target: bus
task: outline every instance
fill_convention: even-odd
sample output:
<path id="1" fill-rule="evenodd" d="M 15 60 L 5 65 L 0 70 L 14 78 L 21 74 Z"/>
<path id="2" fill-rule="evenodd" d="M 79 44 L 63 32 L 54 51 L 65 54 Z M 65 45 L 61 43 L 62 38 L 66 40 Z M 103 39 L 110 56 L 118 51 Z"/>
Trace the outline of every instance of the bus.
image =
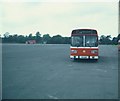
<path id="1" fill-rule="evenodd" d="M 78 59 L 91 59 L 98 60 L 99 55 L 98 42 L 98 35 L 97 30 L 93 29 L 74 29 L 76 30 L 72 30 L 71 36 L 71 40 L 70 53 L 70 58 L 75 60 Z"/>

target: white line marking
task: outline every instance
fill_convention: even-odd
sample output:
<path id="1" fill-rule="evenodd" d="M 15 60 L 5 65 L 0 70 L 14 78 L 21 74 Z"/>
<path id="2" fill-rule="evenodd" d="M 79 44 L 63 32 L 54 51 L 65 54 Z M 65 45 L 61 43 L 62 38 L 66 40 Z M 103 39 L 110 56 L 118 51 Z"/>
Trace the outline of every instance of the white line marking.
<path id="1" fill-rule="evenodd" d="M 95 69 L 95 70 L 103 72 L 107 72 L 107 70 L 97 69 Z"/>
<path id="2" fill-rule="evenodd" d="M 57 97 L 50 95 L 48 95 L 49 98 L 54 99 L 59 99 Z"/>

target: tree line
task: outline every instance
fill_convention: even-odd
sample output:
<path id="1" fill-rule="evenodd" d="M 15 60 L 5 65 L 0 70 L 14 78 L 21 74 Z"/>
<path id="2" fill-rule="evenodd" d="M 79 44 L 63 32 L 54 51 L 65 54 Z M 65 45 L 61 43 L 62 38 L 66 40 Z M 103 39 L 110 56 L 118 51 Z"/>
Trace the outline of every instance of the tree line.
<path id="1" fill-rule="evenodd" d="M 69 44 L 70 42 L 70 37 L 63 37 L 60 35 L 56 35 L 52 37 L 48 34 L 43 34 L 45 35 L 41 36 L 40 32 L 36 32 L 35 36 L 34 36 L 31 34 L 28 35 L 28 36 L 13 34 L 15 35 L 9 35 L 8 31 L 7 33 L 5 33 L 2 39 L 2 43 L 26 43 L 26 41 L 30 40 L 34 40 L 37 42 L 35 43 L 42 44 Z"/>
<path id="2" fill-rule="evenodd" d="M 10 35 L 7 31 L 2 38 L 2 43 L 26 43 L 26 41 L 30 40 L 34 40 L 37 42 L 35 43 L 42 44 L 70 44 L 71 38 L 69 37 L 63 37 L 60 35 L 56 35 L 52 37 L 48 34 L 43 34 L 45 35 L 41 36 L 40 32 L 36 32 L 36 33 L 33 37 L 32 33 L 27 36 L 14 34 L 15 35 Z M 102 35 L 99 37 L 99 44 L 118 44 L 118 40 L 120 40 L 120 33 L 117 37 L 113 37 L 112 39 L 111 35 L 106 35 L 108 36 Z"/>

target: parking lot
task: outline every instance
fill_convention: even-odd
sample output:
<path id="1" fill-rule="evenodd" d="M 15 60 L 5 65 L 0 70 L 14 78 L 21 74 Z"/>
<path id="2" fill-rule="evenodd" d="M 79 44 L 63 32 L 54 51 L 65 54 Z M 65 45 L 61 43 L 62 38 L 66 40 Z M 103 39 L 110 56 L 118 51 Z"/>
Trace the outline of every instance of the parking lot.
<path id="1" fill-rule="evenodd" d="M 113 45 L 100 45 L 99 48 L 99 56 L 100 56 L 98 61 L 86 60 L 80 60 L 74 61 L 69 58 L 70 52 L 70 46 L 68 45 L 58 45 L 54 44 L 44 45 L 39 45 L 13 44 L 4 44 L 2 47 L 2 52 L 3 50 L 2 57 L 2 91 L 3 91 L 2 95 L 3 99 L 117 99 L 118 97 L 118 51 L 117 46 Z"/>

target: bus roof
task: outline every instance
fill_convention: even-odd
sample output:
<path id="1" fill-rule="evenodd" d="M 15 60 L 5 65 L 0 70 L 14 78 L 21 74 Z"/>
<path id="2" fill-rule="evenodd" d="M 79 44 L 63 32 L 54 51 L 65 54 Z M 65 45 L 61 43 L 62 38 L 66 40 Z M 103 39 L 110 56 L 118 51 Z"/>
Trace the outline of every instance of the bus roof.
<path id="1" fill-rule="evenodd" d="M 72 35 L 97 35 L 97 30 L 93 29 L 74 29 L 71 34 Z"/>

